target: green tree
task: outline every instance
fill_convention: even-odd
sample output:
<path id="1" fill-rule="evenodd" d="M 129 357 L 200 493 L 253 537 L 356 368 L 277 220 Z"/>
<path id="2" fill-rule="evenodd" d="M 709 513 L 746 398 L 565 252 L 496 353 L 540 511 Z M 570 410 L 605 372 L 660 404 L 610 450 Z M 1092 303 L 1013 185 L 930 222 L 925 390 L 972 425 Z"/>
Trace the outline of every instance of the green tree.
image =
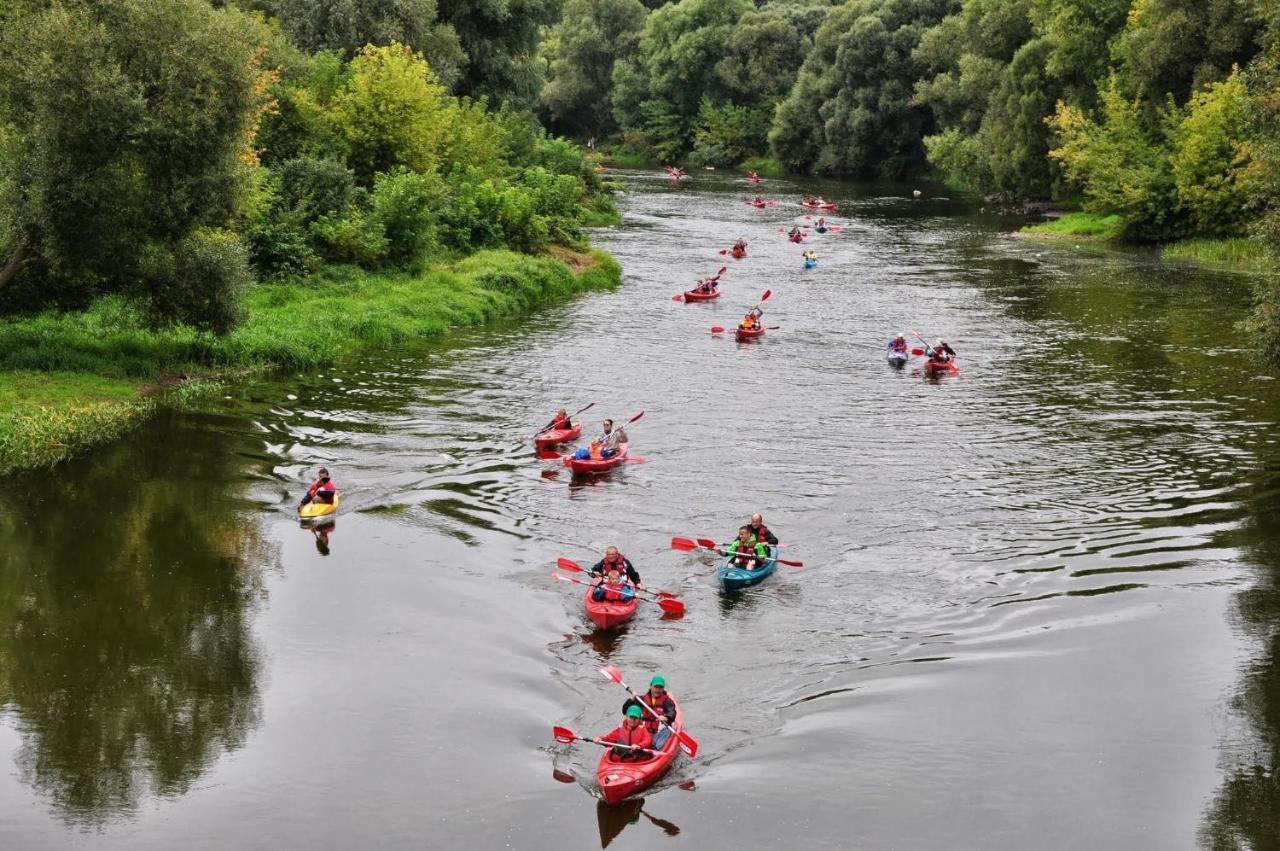
<path id="1" fill-rule="evenodd" d="M 612 78 L 615 61 L 620 58 L 629 58 L 635 53 L 648 11 L 639 0 L 568 0 L 561 19 L 550 36 L 556 43 L 556 55 L 551 63 L 541 97 L 555 129 L 580 136 L 609 134 L 618 127 L 613 117 Z"/>
<path id="2" fill-rule="evenodd" d="M 1172 151 L 1170 161 L 1179 204 L 1187 211 L 1196 230 L 1205 233 L 1240 234 L 1256 218 L 1261 165 L 1252 158 L 1253 142 L 1247 137 L 1248 93 L 1240 72 L 1236 68 L 1225 81 L 1211 84 L 1191 97 L 1184 115 L 1171 132 Z"/>
<path id="3" fill-rule="evenodd" d="M 496 103 L 510 103 L 520 108 L 531 108 L 536 105 L 542 82 L 542 73 L 537 60 L 537 48 L 543 30 L 556 22 L 560 7 L 560 0 L 438 0 L 440 20 L 454 28 L 467 60 L 456 88 L 460 93 L 474 97 L 486 96 Z"/>
<path id="4" fill-rule="evenodd" d="M 172 279 L 147 273 L 169 264 L 155 261 L 160 255 L 193 250 L 192 235 L 204 228 L 225 226 L 235 214 L 253 158 L 253 134 L 265 103 L 265 77 L 258 64 L 265 42 L 260 26 L 237 10 L 216 10 L 200 0 L 123 0 L 106 5 L 70 3 L 4 21 L 0 36 L 0 162 L 5 260 L 0 261 L 0 292 L 16 287 L 5 299 L 10 306 L 32 307 L 50 303 L 82 304 L 98 292 L 129 290 L 168 304 L 199 304 L 200 300 L 171 300 L 158 291 Z M 206 327 L 225 327 L 226 316 L 174 315 Z M 239 271 L 230 268 L 208 280 L 239 284 Z M 236 252 L 223 252 L 228 263 Z"/>

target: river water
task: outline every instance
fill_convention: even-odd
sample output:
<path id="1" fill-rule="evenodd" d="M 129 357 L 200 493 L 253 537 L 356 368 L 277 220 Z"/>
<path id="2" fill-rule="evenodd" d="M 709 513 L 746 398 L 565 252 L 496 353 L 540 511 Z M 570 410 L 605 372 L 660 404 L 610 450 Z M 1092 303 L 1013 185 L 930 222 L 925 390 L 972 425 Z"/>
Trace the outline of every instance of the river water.
<path id="1" fill-rule="evenodd" d="M 927 189 L 767 181 L 762 193 L 791 204 L 758 211 L 742 205 L 743 181 L 701 174 L 680 187 L 650 173 L 627 173 L 623 227 L 596 235 L 626 270 L 622 289 L 440 342 L 369 355 L 321 372 L 256 380 L 202 411 L 163 415 L 127 439 L 52 471 L 14 477 L 0 496 L 0 842 L 0 848 L 347 847 L 510 848 L 1275 848 L 1280 827 L 1280 554 L 1280 391 L 1234 328 L 1249 306 L 1247 278 L 1163 263 L 1152 254 L 1026 243 L 1000 235 L 1017 224 Z M 615 726 L 624 693 L 595 670 L 617 664 L 633 684 L 663 672 L 701 746 L 640 802 L 608 809 L 594 797 L 595 748 L 552 743 L 553 723 L 596 734 Z M 654 606 L 614 635 L 591 631 L 574 587 L 550 579 L 557 555 L 588 562 L 616 542 L 653 586 L 681 593 L 688 614 L 665 620 Z M 629 433 L 641 463 L 580 483 L 518 441 L 557 407 L 591 403 L 590 423 L 646 412 Z M 727 538 L 756 509 L 804 564 L 732 598 L 716 590 L 713 561 L 668 548 L 673 534 Z M 960 375 L 934 381 L 883 362 L 882 340 L 899 329 L 945 336 L 962 355 Z M 813 238 L 821 265 L 809 272 L 776 229 L 796 218 L 801 190 L 840 200 L 843 232 Z M 319 532 L 298 527 L 291 506 L 317 465 L 332 467 L 344 499 L 335 524 Z M 742 234 L 750 257 L 730 264 L 719 302 L 681 305 L 669 297 L 726 262 L 717 252 Z M 766 338 L 745 345 L 707 331 L 733 322 L 769 288 Z"/>

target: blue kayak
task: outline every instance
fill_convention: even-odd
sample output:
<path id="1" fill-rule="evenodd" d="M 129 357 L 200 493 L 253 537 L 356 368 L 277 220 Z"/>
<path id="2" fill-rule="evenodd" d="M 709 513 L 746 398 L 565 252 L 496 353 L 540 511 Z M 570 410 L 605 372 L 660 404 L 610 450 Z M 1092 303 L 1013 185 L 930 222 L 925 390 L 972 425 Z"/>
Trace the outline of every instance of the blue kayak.
<path id="1" fill-rule="evenodd" d="M 777 564 L 777 547 L 769 547 L 770 558 L 762 565 L 754 570 L 731 566 L 733 560 L 732 556 L 726 558 L 717 571 L 717 578 L 723 591 L 735 591 L 758 583 L 775 571 Z"/>
<path id="2" fill-rule="evenodd" d="M 816 267 L 818 261 L 809 259 L 804 259 L 804 269 L 810 269 Z"/>

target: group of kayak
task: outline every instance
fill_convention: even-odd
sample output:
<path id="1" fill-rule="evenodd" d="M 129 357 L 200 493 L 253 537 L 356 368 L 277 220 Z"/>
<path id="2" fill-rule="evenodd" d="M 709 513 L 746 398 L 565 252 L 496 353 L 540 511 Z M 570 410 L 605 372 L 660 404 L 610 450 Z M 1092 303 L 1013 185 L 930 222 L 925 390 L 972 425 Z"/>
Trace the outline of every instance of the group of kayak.
<path id="1" fill-rule="evenodd" d="M 957 373 L 959 368 L 955 361 L 958 353 L 944 340 L 938 337 L 932 345 L 916 334 L 923 347 L 915 349 L 910 348 L 905 334 L 900 333 L 887 342 L 885 354 L 886 358 L 891 365 L 898 366 L 904 365 L 910 356 L 923 356 L 925 375 L 937 375 L 947 373 Z"/>
<path id="2" fill-rule="evenodd" d="M 573 441 L 581 435 L 582 423 L 573 421 L 565 408 L 560 408 L 551 421 L 535 435 L 534 440 L 540 458 L 561 460 L 575 474 L 588 474 L 608 471 L 629 460 L 629 439 L 623 426 L 615 426 L 612 419 L 602 420 L 600 432 L 584 446 L 579 446 L 569 455 L 561 455 L 554 449 L 559 445 Z M 626 425 L 636 422 L 644 415 L 642 411 L 629 420 Z M 594 406 L 593 402 L 576 413 L 581 413 Z"/>

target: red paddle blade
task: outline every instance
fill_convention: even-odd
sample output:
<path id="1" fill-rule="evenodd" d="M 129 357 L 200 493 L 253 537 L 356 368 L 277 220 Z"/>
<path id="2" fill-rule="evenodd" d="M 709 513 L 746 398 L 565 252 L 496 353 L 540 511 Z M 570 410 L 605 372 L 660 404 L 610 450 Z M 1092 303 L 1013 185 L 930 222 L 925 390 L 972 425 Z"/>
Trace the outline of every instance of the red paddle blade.
<path id="1" fill-rule="evenodd" d="M 537 449 L 537 455 L 540 460 L 556 460 L 562 457 L 560 454 L 551 449 Z"/>
<path id="2" fill-rule="evenodd" d="M 715 277 L 719 278 L 718 277 L 726 272 L 728 267 L 723 265 L 718 271 Z"/>
<path id="3" fill-rule="evenodd" d="M 670 614 L 684 614 L 685 610 L 685 606 L 681 601 L 673 599 L 661 598 L 658 602 L 663 611 Z"/>
<path id="4" fill-rule="evenodd" d="M 712 334 L 721 334 L 725 332 L 724 328 L 720 326 L 713 326 L 710 330 Z"/>
<path id="5" fill-rule="evenodd" d="M 681 294 L 677 294 L 671 297 L 673 301 L 680 302 L 684 300 L 684 296 L 682 292 Z"/>
<path id="6" fill-rule="evenodd" d="M 729 254 L 729 249 L 720 249 L 718 253 L 722 255 L 725 255 Z"/>
<path id="7" fill-rule="evenodd" d="M 573 742 L 578 738 L 574 732 L 565 727 L 555 726 L 553 729 L 553 736 L 557 742 L 568 744 Z"/>
<path id="8" fill-rule="evenodd" d="M 923 349 L 916 348 L 911 350 L 911 354 L 914 356 L 920 356 L 924 354 Z"/>
<path id="9" fill-rule="evenodd" d="M 557 566 L 561 569 L 573 572 L 585 572 L 581 566 L 575 562 L 564 557 L 560 557 L 557 561 Z"/>
<path id="10" fill-rule="evenodd" d="M 568 784 L 577 783 L 576 778 L 573 774 L 556 769 L 553 769 L 552 777 L 559 782 Z"/>
<path id="11" fill-rule="evenodd" d="M 662 591 L 654 592 L 656 596 L 660 599 L 678 599 L 677 595 L 668 592 Z"/>
<path id="12" fill-rule="evenodd" d="M 611 666 L 606 666 L 599 669 L 599 672 L 607 679 L 620 684 L 623 682 L 621 672 L 617 667 Z"/>
<path id="13" fill-rule="evenodd" d="M 626 424 L 632 424 L 636 422 L 642 418 L 645 412 L 643 410 L 640 412 L 629 420 L 628 420 Z"/>
<path id="14" fill-rule="evenodd" d="M 767 289 L 762 295 L 760 301 L 763 302 L 767 300 L 771 297 L 772 293 L 771 289 Z"/>
<path id="15" fill-rule="evenodd" d="M 671 541 L 671 548 L 684 551 L 690 551 L 696 548 L 697 544 L 693 541 L 689 539 L 680 537 L 673 537 Z"/>
<path id="16" fill-rule="evenodd" d="M 695 758 L 698 750 L 698 744 L 696 740 L 683 731 L 677 734 L 677 742 L 682 752 L 691 759 Z"/>
<path id="17" fill-rule="evenodd" d="M 780 563 L 789 566 L 799 568 L 803 567 L 803 562 L 799 561 L 791 561 L 782 559 L 778 558 L 780 559 L 775 559 Z"/>
<path id="18" fill-rule="evenodd" d="M 643 457 L 629 457 L 625 459 L 625 463 L 632 463 L 641 464 L 646 462 L 646 459 Z"/>
<path id="19" fill-rule="evenodd" d="M 703 548 L 714 549 L 717 547 L 717 542 L 708 538 L 697 538 L 697 544 Z"/>

